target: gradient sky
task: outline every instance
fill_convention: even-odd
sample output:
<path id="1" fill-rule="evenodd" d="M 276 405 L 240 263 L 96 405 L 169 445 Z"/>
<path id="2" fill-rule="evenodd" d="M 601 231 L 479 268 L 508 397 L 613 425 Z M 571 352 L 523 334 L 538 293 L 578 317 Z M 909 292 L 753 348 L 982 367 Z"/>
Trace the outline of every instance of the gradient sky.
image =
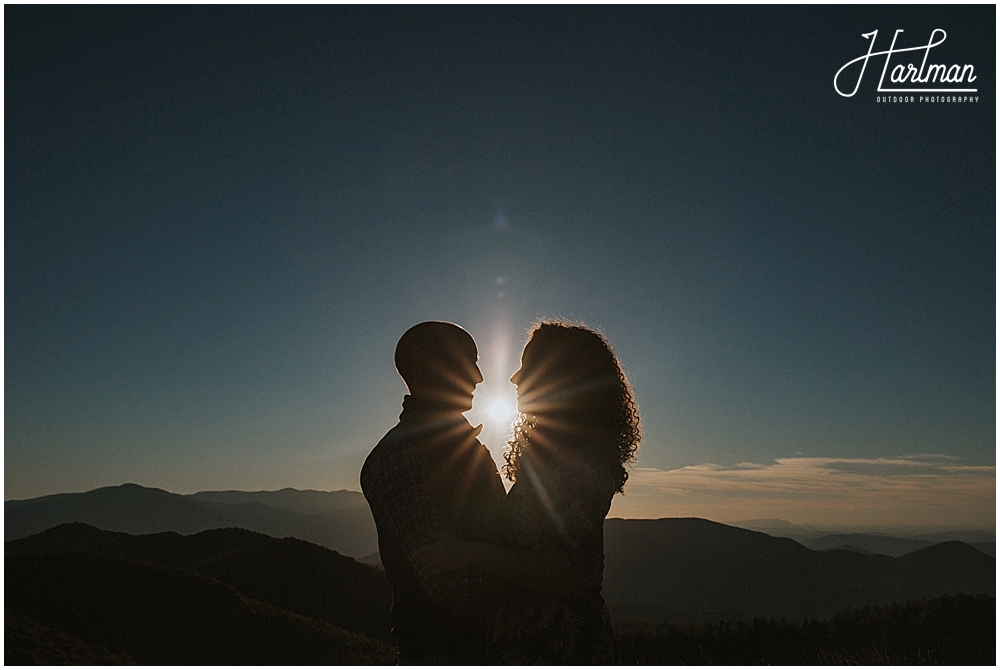
<path id="1" fill-rule="evenodd" d="M 412 324 L 433 318 L 461 323 L 478 339 L 484 376 L 470 419 L 488 423 L 482 438 L 500 461 L 505 433 L 487 408 L 514 395 L 509 378 L 533 320 L 566 317 L 606 332 L 634 383 L 646 434 L 629 493 L 616 499 L 612 515 L 787 519 L 792 522 L 860 527 L 892 525 L 995 528 L 995 182 L 995 8 L 527 7 L 4 7 L 5 15 L 5 500 L 133 482 L 183 493 L 206 489 L 357 488 L 362 459 L 395 420 L 404 389 L 391 364 L 395 341 Z M 837 95 L 832 76 L 868 48 L 862 34 L 878 29 L 877 51 L 902 29 L 897 46 L 924 46 L 935 27 L 948 32 L 927 62 L 975 65 L 978 103 L 879 104 L 875 92 L 884 58 L 873 58 L 854 98 Z"/>

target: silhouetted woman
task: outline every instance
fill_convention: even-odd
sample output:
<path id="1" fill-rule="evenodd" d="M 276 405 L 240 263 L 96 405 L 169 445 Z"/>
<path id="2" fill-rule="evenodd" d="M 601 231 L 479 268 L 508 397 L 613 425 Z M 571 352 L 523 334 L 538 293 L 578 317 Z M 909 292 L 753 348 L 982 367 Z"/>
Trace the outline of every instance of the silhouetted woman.
<path id="1" fill-rule="evenodd" d="M 519 416 L 506 456 L 505 475 L 514 482 L 505 501 L 504 547 L 445 539 L 423 550 L 417 557 L 418 570 L 451 570 L 460 567 L 479 567 L 505 585 L 496 615 L 491 656 L 495 664 L 528 664 L 591 665 L 617 662 L 610 617 L 600 593 L 604 570 L 603 523 L 615 493 L 622 492 L 627 476 L 626 465 L 633 461 L 640 441 L 639 418 L 632 391 L 617 359 L 604 337 L 588 328 L 555 322 L 544 322 L 535 327 L 522 355 L 521 367 L 510 380 L 517 385 Z"/>

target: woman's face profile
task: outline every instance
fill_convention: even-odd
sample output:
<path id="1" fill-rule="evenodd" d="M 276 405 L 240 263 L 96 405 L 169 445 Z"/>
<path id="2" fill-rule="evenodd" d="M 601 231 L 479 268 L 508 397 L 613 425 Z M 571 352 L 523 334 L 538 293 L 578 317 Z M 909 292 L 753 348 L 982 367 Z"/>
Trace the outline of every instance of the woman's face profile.
<path id="1" fill-rule="evenodd" d="M 539 401 L 545 394 L 545 386 L 551 392 L 551 385 L 543 379 L 546 367 L 543 363 L 544 354 L 540 351 L 538 342 L 533 337 L 527 344 L 522 352 L 520 368 L 509 379 L 517 388 L 517 400 L 518 412 L 529 414 L 539 414 Z"/>
<path id="2" fill-rule="evenodd" d="M 510 379 L 510 382 L 516 386 L 517 390 L 517 410 L 523 413 L 524 409 L 522 406 L 521 397 L 521 385 L 524 373 L 523 372 L 524 366 L 522 361 L 522 363 L 518 370 L 514 373 Z"/>

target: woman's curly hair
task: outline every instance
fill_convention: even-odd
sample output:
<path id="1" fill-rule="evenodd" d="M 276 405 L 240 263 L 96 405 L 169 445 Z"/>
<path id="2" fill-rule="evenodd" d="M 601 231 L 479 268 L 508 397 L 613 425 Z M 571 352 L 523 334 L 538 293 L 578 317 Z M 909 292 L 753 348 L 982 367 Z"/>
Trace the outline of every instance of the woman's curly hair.
<path id="1" fill-rule="evenodd" d="M 518 384 L 520 412 L 508 444 L 503 472 L 512 481 L 516 481 L 525 456 L 538 463 L 560 459 L 559 449 L 570 449 L 604 474 L 613 477 L 616 492 L 623 492 L 628 475 L 627 466 L 634 462 L 641 438 L 639 414 L 631 387 L 610 345 L 602 335 L 584 326 L 545 320 L 534 327 L 524 351 Z"/>

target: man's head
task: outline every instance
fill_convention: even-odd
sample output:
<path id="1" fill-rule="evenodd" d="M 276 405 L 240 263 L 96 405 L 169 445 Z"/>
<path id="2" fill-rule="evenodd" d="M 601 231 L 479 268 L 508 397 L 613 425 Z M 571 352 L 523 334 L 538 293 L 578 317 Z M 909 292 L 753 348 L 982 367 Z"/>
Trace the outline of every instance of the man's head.
<path id="1" fill-rule="evenodd" d="M 395 350 L 395 366 L 411 394 L 451 407 L 460 412 L 470 409 L 472 405 L 472 395 L 476 386 L 483 378 L 477 365 L 478 353 L 475 342 L 469 333 L 457 325 L 445 322 L 430 321 L 418 324 L 407 330 L 400 339 Z"/>

